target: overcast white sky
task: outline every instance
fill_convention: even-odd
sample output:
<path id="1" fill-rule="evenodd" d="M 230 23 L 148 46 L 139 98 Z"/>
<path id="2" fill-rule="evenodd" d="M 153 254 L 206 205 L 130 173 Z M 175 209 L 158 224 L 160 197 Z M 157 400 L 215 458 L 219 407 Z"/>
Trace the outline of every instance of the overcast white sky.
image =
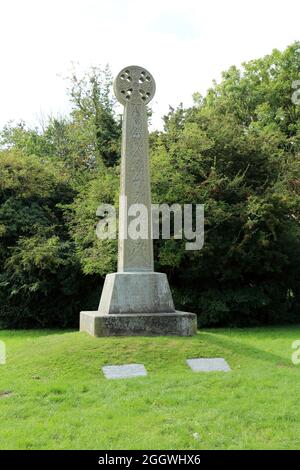
<path id="1" fill-rule="evenodd" d="M 186 105 L 190 105 L 192 94 L 196 91 L 205 92 L 214 78 L 219 80 L 221 71 L 232 65 L 269 53 L 274 48 L 284 49 L 287 45 L 300 38 L 300 0 L 96 0 L 0 0 L 0 39 L 1 43 L 0 62 L 1 66 L 0 83 L 0 126 L 11 119 L 18 120 L 22 118 L 31 125 L 38 124 L 40 115 L 63 114 L 68 111 L 68 102 L 65 90 L 66 84 L 62 77 L 68 74 L 72 62 L 78 62 L 81 68 L 109 63 L 114 75 L 126 65 L 142 65 L 152 73 L 156 81 L 157 89 L 153 102 L 153 122 L 155 127 L 161 127 L 161 116 L 168 111 L 168 105 L 176 106 L 181 100 Z"/>

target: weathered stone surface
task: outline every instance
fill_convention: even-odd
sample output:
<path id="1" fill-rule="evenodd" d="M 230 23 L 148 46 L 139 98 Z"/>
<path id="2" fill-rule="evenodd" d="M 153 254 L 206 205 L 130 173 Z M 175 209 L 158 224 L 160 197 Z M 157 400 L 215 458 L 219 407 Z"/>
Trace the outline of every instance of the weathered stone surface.
<path id="1" fill-rule="evenodd" d="M 197 358 L 193 359 L 189 359 L 186 361 L 190 368 L 195 372 L 205 372 L 222 371 L 227 372 L 231 370 L 228 364 L 225 360 L 224 358 Z"/>
<path id="2" fill-rule="evenodd" d="M 143 364 L 126 364 L 124 365 L 118 365 L 106 366 L 102 367 L 102 370 L 104 374 L 107 379 L 119 379 L 132 378 L 142 376 L 147 376 L 147 372 Z"/>
<path id="3" fill-rule="evenodd" d="M 101 314 L 97 311 L 88 311 L 80 313 L 80 331 L 85 331 L 94 336 L 136 336 L 168 335 L 189 336 L 196 334 L 197 330 L 197 324 L 196 315 L 189 313 L 176 311 L 172 313 L 167 313 L 113 314 Z"/>
<path id="4" fill-rule="evenodd" d="M 122 313 L 128 313 L 175 312 L 175 310 L 166 274 L 153 272 L 149 273 L 141 272 L 139 273 L 114 273 L 106 276 L 99 307 L 99 313 L 103 314 Z"/>
<path id="5" fill-rule="evenodd" d="M 120 195 L 127 198 L 127 206 L 120 204 L 119 227 L 119 234 L 124 235 L 119 237 L 118 254 L 118 272 L 154 271 L 153 258 L 153 242 L 151 236 L 151 200 L 150 177 L 148 133 L 146 104 L 153 98 L 155 91 L 155 83 L 151 74 L 144 68 L 137 66 L 130 66 L 123 69 L 117 76 L 114 82 L 114 91 L 117 98 L 124 107 L 122 126 L 121 178 Z M 147 219 L 145 223 L 149 236 L 145 239 L 141 238 L 135 239 L 126 236 L 131 217 L 127 215 L 127 209 L 135 204 L 143 204 L 147 210 Z"/>
<path id="6" fill-rule="evenodd" d="M 119 73 L 114 82 L 114 89 L 116 97 L 124 107 L 122 126 L 122 141 L 119 222 L 118 273 L 107 274 L 98 310 L 94 312 L 81 312 L 80 319 L 80 331 L 86 331 L 95 336 L 126 335 L 170 335 L 189 336 L 196 333 L 197 323 L 195 314 L 175 311 L 172 297 L 167 278 L 165 274 L 154 272 L 153 254 L 150 172 L 148 150 L 147 105 L 153 97 L 155 92 L 155 83 L 151 74 L 144 68 L 137 66 L 130 66 L 125 68 Z M 136 218 L 136 212 L 131 216 L 127 211 L 136 204 L 140 204 L 146 209 L 142 224 L 146 229 L 147 236 L 132 237 L 129 232 L 130 223 Z"/>

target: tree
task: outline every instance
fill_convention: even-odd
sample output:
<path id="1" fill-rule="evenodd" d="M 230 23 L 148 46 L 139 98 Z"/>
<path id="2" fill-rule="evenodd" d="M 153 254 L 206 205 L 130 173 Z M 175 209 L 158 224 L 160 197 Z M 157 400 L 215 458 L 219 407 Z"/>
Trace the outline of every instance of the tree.
<path id="1" fill-rule="evenodd" d="M 73 199 L 75 194 L 70 183 L 70 176 L 62 164 L 48 160 L 41 161 L 37 157 L 25 155 L 14 149 L 1 153 L 0 162 L 0 324 L 6 327 L 59 326 L 75 325 L 78 321 L 78 312 L 89 291 L 88 282 L 92 284 L 92 277 L 88 280 L 82 277 L 79 263 L 76 256 L 74 243 L 70 239 L 64 213 L 64 204 L 69 204 Z"/>
<path id="2" fill-rule="evenodd" d="M 79 78 L 75 70 L 69 79 L 70 84 L 69 93 L 73 107 L 71 114 L 72 120 L 72 124 L 71 129 L 75 142 L 82 146 L 84 143 L 86 148 L 90 150 L 90 156 L 89 163 L 93 165 L 100 160 L 107 166 L 112 166 L 119 160 L 120 150 L 120 123 L 117 122 L 114 111 L 115 101 L 112 95 L 111 87 L 112 83 L 111 73 L 108 67 L 104 69 L 93 67 L 80 78 Z"/>
<path id="3" fill-rule="evenodd" d="M 204 99 L 198 96 L 194 106 L 189 109 L 178 108 L 165 117 L 165 132 L 152 141 L 153 189 L 162 202 L 192 202 L 205 203 L 205 243 L 202 252 L 187 253 L 180 242 L 172 240 L 158 243 L 158 267 L 169 271 L 177 300 L 182 309 L 199 312 L 199 324 L 230 324 L 241 325 L 285 321 L 299 318 L 299 275 L 300 238 L 299 217 L 300 211 L 299 186 L 300 176 L 299 129 L 299 109 L 291 101 L 292 83 L 300 74 L 300 43 L 295 43 L 282 53 L 275 51 L 269 56 L 243 65 L 242 71 L 234 67 L 223 74 L 223 80 L 219 85 L 215 84 Z"/>
<path id="4" fill-rule="evenodd" d="M 93 67 L 79 77 L 75 70 L 68 79 L 69 86 L 68 91 L 69 97 L 72 104 L 72 110 L 69 116 L 63 117 L 50 117 L 41 129 L 35 128 L 28 128 L 24 122 L 17 123 L 9 122 L 0 133 L 0 149 L 14 148 L 26 155 L 36 155 L 43 158 L 48 157 L 63 160 L 71 171 L 73 178 L 78 179 L 82 184 L 82 179 L 90 178 L 93 172 L 98 171 L 102 166 L 109 167 L 117 164 L 120 154 L 120 142 L 121 128 L 114 111 L 115 103 L 111 90 L 111 76 L 108 66 L 104 69 Z"/>

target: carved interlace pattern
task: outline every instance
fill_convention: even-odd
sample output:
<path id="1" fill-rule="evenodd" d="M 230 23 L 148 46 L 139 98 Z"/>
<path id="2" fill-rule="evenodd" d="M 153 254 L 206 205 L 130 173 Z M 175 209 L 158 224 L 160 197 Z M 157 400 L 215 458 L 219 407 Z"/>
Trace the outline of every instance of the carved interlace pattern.
<path id="1" fill-rule="evenodd" d="M 123 126 L 123 140 L 121 174 L 121 193 L 127 196 L 128 207 L 133 204 L 140 203 L 146 205 L 150 214 L 151 212 L 150 177 L 149 173 L 148 150 L 147 114 L 146 106 L 153 97 L 155 92 L 155 83 L 153 77 L 148 71 L 141 67 L 135 66 L 131 66 L 125 68 L 119 73 L 114 82 L 114 89 L 117 99 L 125 106 Z M 149 238 L 133 240 L 129 238 L 119 243 L 121 264 L 124 270 L 148 270 L 153 271 L 153 253 L 152 240 L 150 236 L 150 217 L 148 221 Z"/>

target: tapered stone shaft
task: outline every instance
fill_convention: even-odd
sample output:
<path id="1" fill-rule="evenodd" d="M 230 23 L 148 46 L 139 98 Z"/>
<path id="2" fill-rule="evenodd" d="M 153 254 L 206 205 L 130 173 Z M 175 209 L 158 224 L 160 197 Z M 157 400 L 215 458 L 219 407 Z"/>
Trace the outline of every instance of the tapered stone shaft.
<path id="1" fill-rule="evenodd" d="M 147 111 L 146 106 L 153 97 L 155 92 L 155 83 L 151 74 L 143 68 L 138 66 L 131 66 L 122 70 L 115 79 L 114 86 L 115 94 L 118 100 L 124 107 L 122 126 L 121 180 L 120 185 L 119 232 L 118 263 L 118 272 L 131 272 L 148 271 L 153 272 L 153 243 L 151 233 L 151 204 L 150 171 L 149 165 Z M 138 237 L 133 238 L 130 229 L 130 223 L 138 217 L 140 224 Z M 136 204 L 143 205 L 140 212 Z"/>

